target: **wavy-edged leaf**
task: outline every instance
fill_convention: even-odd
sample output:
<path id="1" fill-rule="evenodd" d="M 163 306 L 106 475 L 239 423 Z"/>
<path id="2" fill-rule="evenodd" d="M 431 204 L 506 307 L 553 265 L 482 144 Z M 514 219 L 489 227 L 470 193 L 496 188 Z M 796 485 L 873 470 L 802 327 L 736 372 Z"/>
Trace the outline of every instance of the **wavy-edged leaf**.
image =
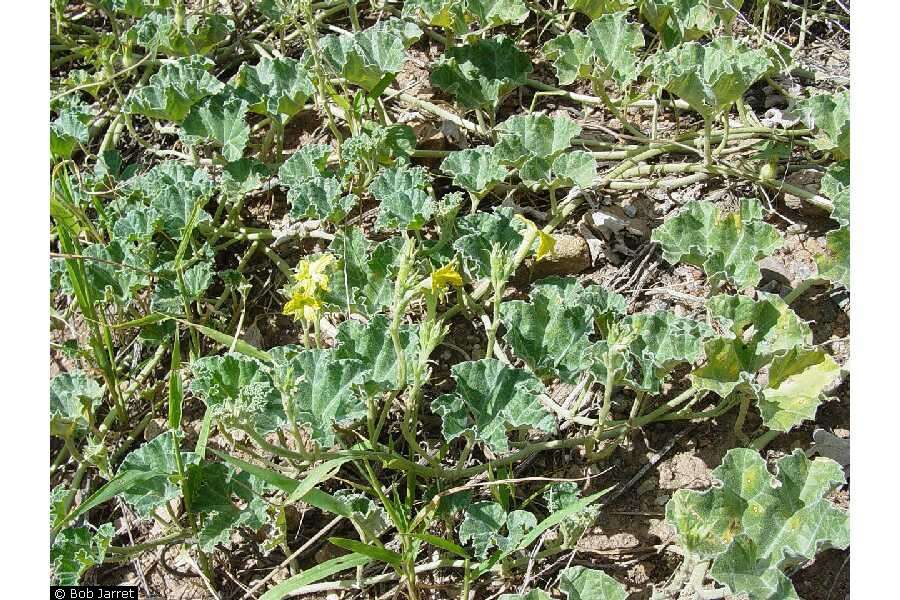
<path id="1" fill-rule="evenodd" d="M 222 155 L 229 163 L 241 159 L 250 135 L 250 128 L 245 119 L 249 104 L 231 91 L 209 97 L 192 107 L 190 112 L 182 123 L 183 133 L 181 137 L 189 146 L 200 142 L 211 142 L 221 149 Z"/>
<path id="2" fill-rule="evenodd" d="M 312 177 L 290 188 L 287 198 L 291 206 L 291 217 L 298 220 L 308 219 L 319 219 L 339 223 L 345 218 L 357 203 L 358 199 L 354 194 L 344 194 L 339 181 L 334 177 Z"/>
<path id="3" fill-rule="evenodd" d="M 172 435 L 162 434 L 126 455 L 116 475 L 121 476 L 134 472 L 134 480 L 126 489 L 119 491 L 122 497 L 142 518 L 149 518 L 154 510 L 169 501 L 180 497 L 181 489 L 170 477 L 177 472 L 174 453 L 175 449 Z M 189 453 L 182 453 L 184 464 L 196 463 L 196 457 Z"/>
<path id="4" fill-rule="evenodd" d="M 564 382 L 574 382 L 583 370 L 587 367 L 589 342 L 588 337 L 593 331 L 593 315 L 590 306 L 585 305 L 580 284 L 573 278 L 552 277 L 534 284 L 528 301 L 514 300 L 501 303 L 500 313 L 506 332 L 503 339 L 510 345 L 515 355 L 524 360 L 531 370 L 543 380 L 558 376 Z"/>
<path id="5" fill-rule="evenodd" d="M 626 600 L 628 594 L 624 586 L 615 579 L 601 570 L 591 569 L 581 566 L 567 567 L 561 572 L 559 586 L 561 591 L 567 595 L 567 600 Z"/>
<path id="6" fill-rule="evenodd" d="M 91 114 L 80 108 L 62 110 L 56 119 L 50 124 L 50 144 L 51 154 L 57 158 L 66 159 L 70 158 L 79 144 L 87 144 L 89 140 L 89 124 L 91 120 Z"/>
<path id="7" fill-rule="evenodd" d="M 334 496 L 336 500 L 345 506 L 350 518 L 363 534 L 364 538 L 368 541 L 374 540 L 382 535 L 389 527 L 388 515 L 384 508 L 365 495 L 344 490 L 340 490 Z"/>
<path id="8" fill-rule="evenodd" d="M 452 184 L 464 189 L 477 197 L 481 197 L 489 192 L 499 183 L 503 182 L 508 175 L 508 171 L 497 159 L 491 146 L 483 145 L 449 153 L 441 164 L 441 171 L 453 177 Z"/>
<path id="9" fill-rule="evenodd" d="M 192 56 L 164 64 L 157 73 L 150 77 L 147 84 L 134 89 L 127 99 L 125 110 L 133 114 L 140 114 L 150 118 L 180 122 L 187 116 L 192 106 L 208 96 L 220 93 L 225 85 L 208 72 L 214 63 L 210 60 L 199 56 Z"/>
<path id="10" fill-rule="evenodd" d="M 794 349 L 809 346 L 812 342 L 812 334 L 809 325 L 800 319 L 778 295 L 759 293 L 757 301 L 742 295 L 717 295 L 706 302 L 710 316 L 726 330 L 725 336 L 710 340 L 705 346 L 706 364 L 693 372 L 690 377 L 696 387 L 713 391 L 724 398 L 739 387 L 755 395 L 761 389 L 754 381 L 758 372 L 776 357 Z"/>
<path id="11" fill-rule="evenodd" d="M 849 289 L 850 285 L 850 228 L 845 226 L 827 233 L 825 253 L 816 257 L 816 262 L 819 275 L 833 282 L 838 283 Z"/>
<path id="12" fill-rule="evenodd" d="M 335 443 L 334 424 L 348 424 L 366 415 L 366 406 L 354 387 L 363 382 L 367 365 L 358 360 L 338 358 L 334 349 L 323 350 L 317 349 L 299 350 L 295 347 L 288 346 L 271 349 L 276 366 L 276 380 L 280 379 L 291 394 L 289 398 L 297 424 L 307 428 L 311 438 L 319 447 L 328 448 Z"/>
<path id="13" fill-rule="evenodd" d="M 581 133 L 581 126 L 566 116 L 551 117 L 543 114 L 514 115 L 498 126 L 499 140 L 495 148 L 495 153 L 501 161 L 513 164 L 519 164 L 523 161 L 533 157 L 552 159 L 571 146 L 572 139 Z"/>
<path id="14" fill-rule="evenodd" d="M 542 52 L 545 58 L 552 61 L 560 85 L 570 85 L 579 77 L 586 77 L 591 74 L 594 51 L 593 44 L 588 36 L 577 30 L 573 30 L 545 43 L 542 47 Z"/>
<path id="15" fill-rule="evenodd" d="M 770 429 L 781 431 L 789 431 L 804 421 L 814 419 L 824 391 L 833 383 L 840 373 L 840 368 L 830 356 L 819 350 L 794 348 L 783 355 L 774 357 L 770 367 L 767 385 L 758 401 L 763 424 Z"/>
<path id="16" fill-rule="evenodd" d="M 727 586 L 735 593 L 746 592 L 754 600 L 797 597 L 782 571 L 787 567 L 814 558 L 817 552 L 826 548 L 846 548 L 849 544 L 849 515 L 824 498 L 827 493 L 845 482 L 843 470 L 836 462 L 824 458 L 808 459 L 800 449 L 779 460 L 775 476 L 770 474 L 764 461 L 754 449 L 731 449 L 711 475 L 722 484 L 706 491 L 678 490 L 666 506 L 666 520 L 675 527 L 681 543 L 690 554 L 700 559 L 714 559 L 710 574 L 716 581 Z"/>
<path id="17" fill-rule="evenodd" d="M 466 4 L 469 13 L 473 15 L 478 22 L 484 28 L 490 28 L 510 24 L 522 24 L 531 12 L 522 0 L 468 0 Z"/>
<path id="18" fill-rule="evenodd" d="M 84 373 L 78 370 L 59 374 L 51 379 L 49 388 L 50 400 L 50 420 L 51 434 L 65 436 L 74 431 L 83 431 L 87 429 L 89 423 L 89 419 L 102 399 L 102 390 L 100 385 Z"/>
<path id="19" fill-rule="evenodd" d="M 492 212 L 481 211 L 461 217 L 456 225 L 459 236 L 453 243 L 453 249 L 461 256 L 464 267 L 472 279 L 482 278 L 490 275 L 490 257 L 492 248 L 496 243 L 503 254 L 510 254 L 516 250 L 523 239 L 520 231 L 525 226 L 519 219 L 514 219 L 512 210 L 508 208 L 497 208 Z"/>
<path id="20" fill-rule="evenodd" d="M 418 230 L 422 228 L 434 213 L 434 202 L 430 194 L 425 191 L 426 186 L 430 184 L 430 179 L 426 170 L 421 167 L 410 167 L 402 166 L 381 170 L 370 185 L 370 191 L 380 204 L 378 216 L 375 224 L 376 230 L 397 229 Z"/>
<path id="21" fill-rule="evenodd" d="M 540 381 L 528 371 L 507 366 L 493 358 L 458 363 L 450 369 L 457 384 L 456 393 L 443 395 L 432 401 L 432 409 L 442 417 L 444 438 L 449 441 L 468 431 L 478 440 L 483 441 L 496 453 L 505 453 L 510 448 L 506 430 L 527 427 L 550 432 L 555 424 L 553 416 L 548 413 L 537 397 L 546 391 Z"/>
<path id="22" fill-rule="evenodd" d="M 278 173 L 279 183 L 290 188 L 295 187 L 311 179 L 327 175 L 327 163 L 332 151 L 331 145 L 323 144 L 310 144 L 303 147 L 291 155 L 280 167 Z"/>
<path id="23" fill-rule="evenodd" d="M 612 79 L 619 87 L 625 87 L 636 80 L 641 70 L 640 60 L 636 52 L 645 45 L 640 25 L 628 21 L 628 11 L 605 14 L 594 20 L 585 30 L 593 48 L 593 55 L 601 70 L 603 79 Z"/>
<path id="24" fill-rule="evenodd" d="M 537 525 L 537 521 L 534 515 L 528 511 L 518 510 L 507 513 L 500 504 L 488 500 L 471 504 L 465 511 L 465 517 L 459 528 L 459 541 L 464 544 L 470 543 L 476 557 L 485 558 L 492 548 L 497 547 L 502 551 L 514 550 L 526 533 Z"/>
<path id="25" fill-rule="evenodd" d="M 50 560 L 52 565 L 56 585 L 65 586 L 78 586 L 82 576 L 89 568 L 102 563 L 112 539 L 115 535 L 115 529 L 111 523 L 105 523 L 94 531 L 86 527 L 78 527 L 66 529 L 59 533 L 50 550 Z"/>
<path id="26" fill-rule="evenodd" d="M 366 365 L 365 381 L 364 385 L 368 393 L 373 394 L 379 391 L 386 391 L 400 389 L 401 385 L 397 380 L 397 357 L 390 334 L 390 323 L 386 315 L 376 315 L 366 325 L 352 319 L 339 324 L 336 336 L 337 347 L 335 351 L 338 358 L 358 359 Z M 416 358 L 418 351 L 418 327 L 402 325 L 400 329 L 400 342 L 408 364 Z M 403 386 L 411 381 L 412 373 L 407 373 L 408 381 Z"/>
<path id="27" fill-rule="evenodd" d="M 582 150 L 561 153 L 553 162 L 552 167 L 553 179 L 552 184 L 557 187 L 569 187 L 576 186 L 587 188 L 591 186 L 597 174 L 597 163 L 590 153 Z"/>
<path id="28" fill-rule="evenodd" d="M 745 218 L 739 213 L 723 214 L 717 206 L 709 202 L 691 202 L 677 215 L 664 223 L 653 231 L 652 240 L 662 245 L 663 259 L 672 264 L 682 261 L 702 268 L 713 281 L 727 280 L 742 288 L 756 285 L 762 277 L 757 261 L 781 247 L 783 240 L 774 227 L 755 218 Z M 757 201 L 745 200 L 744 205 L 753 204 Z M 742 211 L 745 215 L 753 210 Z"/>
<path id="29" fill-rule="evenodd" d="M 817 129 L 818 135 L 815 141 L 815 145 L 819 150 L 830 151 L 837 160 L 848 160 L 850 156 L 850 98 L 848 90 L 833 94 L 826 94 L 816 95 L 798 102 L 793 109 L 800 114 L 807 126 Z"/>
<path id="30" fill-rule="evenodd" d="M 833 207 L 830 216 L 842 226 L 850 226 L 850 161 L 846 160 L 832 165 L 827 169 L 821 181 L 820 192 L 832 201 Z"/>
<path id="31" fill-rule="evenodd" d="M 192 392 L 203 400 L 218 418 L 234 419 L 240 422 L 250 421 L 258 432 L 263 433 L 274 431 L 284 424 L 286 418 L 284 413 L 280 395 L 262 363 L 256 359 L 237 353 L 228 353 L 224 355 L 199 358 L 191 363 L 191 369 L 193 376 L 190 386 Z"/>
<path id="32" fill-rule="evenodd" d="M 249 111 L 277 118 L 291 117 L 300 111 L 308 99 L 314 95 L 315 89 L 309 74 L 300 61 L 287 57 L 268 58 L 263 56 L 256 65 L 242 64 L 235 78 L 235 85 L 249 102 Z"/>
<path id="33" fill-rule="evenodd" d="M 133 178 L 127 184 L 129 188 L 139 191 L 149 202 L 150 207 L 158 214 L 164 231 L 173 238 L 180 240 L 186 225 L 193 219 L 196 224 L 211 221 L 211 216 L 203 209 L 208 202 L 213 192 L 213 184 L 206 169 L 199 169 L 174 161 L 163 161 L 144 174 Z"/>
<path id="34" fill-rule="evenodd" d="M 479 108 L 493 111 L 501 98 L 519 86 L 524 84 L 527 76 L 533 69 L 529 56 L 519 50 L 511 39 L 505 36 L 497 36 L 492 38 L 483 39 L 467 45 L 448 48 L 444 57 L 431 71 L 431 83 L 449 94 L 453 95 L 460 104 L 469 109 Z"/>
<path id="35" fill-rule="evenodd" d="M 635 0 L 566 0 L 566 5 L 573 10 L 585 15 L 594 20 L 603 15 L 620 11 L 626 11 L 635 5 Z"/>
<path id="36" fill-rule="evenodd" d="M 721 26 L 728 26 L 733 20 L 742 4 L 743 0 L 664 0 L 640 0 L 640 14 L 659 35 L 664 47 L 671 48 L 685 41 L 697 40 Z"/>
<path id="37" fill-rule="evenodd" d="M 365 30 L 349 34 L 330 35 L 319 39 L 319 48 L 326 64 L 349 81 L 369 91 L 374 90 L 386 75 L 398 73 L 402 67 L 405 59 L 405 49 L 421 35 L 421 31 L 413 24 L 389 18 Z"/>
<path id="38" fill-rule="evenodd" d="M 471 19 L 471 15 L 466 10 L 466 0 L 405 0 L 402 13 L 404 17 L 419 20 L 429 25 L 441 27 L 460 34 L 465 32 L 468 23 Z"/>
<path id="39" fill-rule="evenodd" d="M 696 42 L 689 42 L 660 53 L 653 60 L 652 77 L 660 86 L 684 100 L 695 110 L 706 118 L 713 117 L 742 97 L 749 88 L 772 68 L 772 62 L 765 51 L 752 49 L 728 36 L 716 38 L 706 46 Z"/>
<path id="40" fill-rule="evenodd" d="M 177 24 L 173 15 L 159 12 L 152 12 L 147 14 L 125 33 L 126 39 L 146 49 L 148 53 L 161 53 L 173 56 L 188 57 L 192 55 L 206 55 L 210 53 L 234 31 L 234 22 L 223 15 L 213 14 L 202 15 L 194 14 L 187 16 L 181 25 Z"/>

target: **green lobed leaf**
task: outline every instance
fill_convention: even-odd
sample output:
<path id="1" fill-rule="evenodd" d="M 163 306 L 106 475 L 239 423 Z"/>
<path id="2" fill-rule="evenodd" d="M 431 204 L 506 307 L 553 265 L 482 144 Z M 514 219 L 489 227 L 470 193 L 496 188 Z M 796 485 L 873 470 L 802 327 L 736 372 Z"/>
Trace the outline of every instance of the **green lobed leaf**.
<path id="1" fill-rule="evenodd" d="M 203 208 L 209 200 L 213 192 L 213 184 L 206 169 L 199 169 L 174 161 L 163 161 L 146 173 L 128 180 L 128 188 L 139 192 L 149 202 L 149 206 L 160 216 L 163 230 L 170 236 L 177 240 L 181 239 L 185 227 L 199 205 L 199 211 L 196 217 L 197 224 L 211 221 L 211 217 Z"/>
<path id="2" fill-rule="evenodd" d="M 344 77 L 350 82 L 370 91 L 376 87 L 385 75 L 398 73 L 403 65 L 405 57 L 405 49 L 421 36 L 421 31 L 414 25 L 393 19 L 380 22 L 365 30 L 349 34 L 330 35 L 319 39 L 319 49 L 326 65 Z"/>
<path id="3" fill-rule="evenodd" d="M 850 161 L 846 160 L 829 166 L 822 178 L 820 192 L 833 202 L 833 208 L 830 216 L 842 226 L 849 226 L 850 220 Z"/>
<path id="4" fill-rule="evenodd" d="M 456 393 L 439 396 L 431 402 L 433 411 L 442 417 L 442 429 L 445 439 L 449 441 L 468 431 L 478 440 L 483 441 L 496 453 L 506 453 L 509 448 L 507 429 L 528 427 L 550 432 L 555 424 L 553 416 L 546 411 L 537 396 L 545 392 L 544 387 L 536 377 L 526 370 L 510 367 L 493 358 L 458 363 L 450 369 L 457 384 Z"/>
<path id="5" fill-rule="evenodd" d="M 452 96 L 463 106 L 469 109 L 493 110 L 498 104 L 501 98 L 517 87 L 524 84 L 527 76 L 533 69 L 529 56 L 519 50 L 510 38 L 503 36 L 496 36 L 465 45 L 448 48 L 444 56 L 431 71 L 431 83 Z"/>
<path id="6" fill-rule="evenodd" d="M 312 177 L 290 188 L 287 199 L 291 205 L 291 216 L 295 219 L 320 219 L 338 223 L 344 219 L 357 203 L 358 199 L 353 193 L 345 195 L 339 182 L 336 177 Z"/>
<path id="7" fill-rule="evenodd" d="M 50 550 L 50 559 L 53 569 L 55 585 L 64 586 L 75 586 L 79 585 L 82 575 L 90 568 L 96 565 L 102 564 L 111 541 L 115 534 L 115 529 L 111 523 L 105 523 L 94 531 L 86 527 L 78 527 L 65 529 L 59 533 Z"/>
<path id="8" fill-rule="evenodd" d="M 615 579 L 601 570 L 589 569 L 583 566 L 568 567 L 561 572 L 559 588 L 567 595 L 567 600 L 624 600 L 628 597 L 628 593 L 623 585 Z"/>
<path id="9" fill-rule="evenodd" d="M 366 325 L 352 319 L 339 324 L 336 336 L 337 347 L 335 351 L 337 358 L 360 360 L 366 367 L 364 386 L 368 394 L 399 389 L 411 382 L 412 374 L 407 372 L 408 381 L 403 383 L 397 381 L 397 357 L 390 334 L 390 321 L 385 315 L 376 315 Z M 403 325 L 400 329 L 400 340 L 408 365 L 417 358 L 418 351 L 418 327 Z"/>
<path id="10" fill-rule="evenodd" d="M 840 369 L 834 359 L 820 350 L 794 348 L 781 355 L 774 358 L 769 369 L 767 385 L 758 401 L 763 423 L 766 427 L 780 431 L 789 431 L 804 421 L 814 419 L 824 391 L 833 383 L 840 373 Z"/>
<path id="11" fill-rule="evenodd" d="M 211 142 L 221 148 L 221 152 L 226 161 L 232 162 L 241 159 L 250 135 L 250 128 L 244 119 L 249 107 L 247 101 L 237 96 L 230 90 L 224 93 L 209 97 L 192 107 L 182 124 L 183 132 L 181 136 L 185 143 L 192 145 L 202 141 Z"/>
<path id="12" fill-rule="evenodd" d="M 521 245 L 522 235 L 518 232 L 525 227 L 520 220 L 514 219 L 512 210 L 507 208 L 497 208 L 492 212 L 481 211 L 461 217 L 455 225 L 459 236 L 453 243 L 453 249 L 461 256 L 464 269 L 469 273 L 471 279 L 490 277 L 490 257 L 492 246 L 498 245 L 502 253 L 510 255 Z"/>
<path id="13" fill-rule="evenodd" d="M 286 422 L 280 395 L 261 361 L 235 352 L 222 355 L 199 358 L 191 363 L 192 379 L 189 389 L 201 399 L 214 413 L 217 418 L 234 419 L 240 423 L 249 422 L 260 433 L 266 433 L 277 430 Z"/>
<path id="14" fill-rule="evenodd" d="M 140 114 L 150 118 L 180 122 L 187 116 L 192 106 L 208 96 L 220 93 L 225 85 L 208 72 L 213 65 L 211 60 L 198 56 L 192 56 L 164 64 L 157 73 L 151 76 L 147 84 L 134 89 L 128 97 L 124 110 L 134 114 Z"/>
<path id="15" fill-rule="evenodd" d="M 684 100 L 695 110 L 706 118 L 711 118 L 727 108 L 736 101 L 758 80 L 772 68 L 772 62 L 765 51 L 752 49 L 730 37 L 722 36 L 705 45 L 695 42 L 689 42 L 657 54 L 653 60 L 652 75 L 654 81 L 668 91 Z"/>
<path id="16" fill-rule="evenodd" d="M 566 5 L 570 8 L 594 20 L 601 16 L 620 11 L 627 11 L 635 4 L 635 0 L 566 0 Z"/>
<path id="17" fill-rule="evenodd" d="M 379 212 L 375 224 L 376 230 L 397 229 L 420 230 L 433 215 L 435 206 L 431 195 L 424 190 L 431 183 L 427 170 L 422 167 L 412 167 L 401 166 L 381 170 L 370 185 L 370 192 L 380 202 Z"/>
<path id="18" fill-rule="evenodd" d="M 592 70 L 592 61 L 594 57 L 594 47 L 590 38 L 582 32 L 574 29 L 545 43 L 542 47 L 542 53 L 546 59 L 552 61 L 560 85 L 570 85 L 580 77 L 586 77 L 590 75 Z"/>
<path id="19" fill-rule="evenodd" d="M 836 462 L 824 458 L 808 459 L 800 449 L 779 460 L 775 476 L 770 474 L 764 461 L 754 449 L 731 449 L 711 475 L 722 484 L 706 491 L 678 490 L 666 506 L 666 520 L 675 527 L 681 543 L 690 554 L 700 559 L 714 559 L 710 574 L 716 581 L 727 586 L 735 593 L 745 592 L 753 600 L 797 597 L 783 572 L 786 567 L 812 559 L 820 550 L 831 547 L 845 549 L 849 544 L 849 521 L 847 512 L 836 507 L 823 496 L 845 482 L 843 470 Z"/>
<path id="20" fill-rule="evenodd" d="M 507 513 L 500 504 L 488 500 L 471 504 L 465 511 L 465 517 L 459 528 L 459 541 L 464 544 L 470 543 L 476 557 L 485 558 L 492 548 L 497 547 L 502 551 L 514 550 L 526 533 L 534 528 L 538 524 L 535 516 L 530 512 L 518 510 Z M 506 533 L 500 533 L 505 529 Z"/>
<path id="21" fill-rule="evenodd" d="M 760 281 L 761 274 L 757 261 L 781 247 L 783 240 L 774 227 L 755 218 L 748 219 L 737 213 L 723 214 L 717 206 L 708 202 L 691 202 L 681 212 L 653 230 L 652 240 L 661 245 L 664 260 L 673 264 L 681 261 L 701 267 L 713 281 L 725 280 L 733 283 L 740 288 L 754 286 Z M 756 203 L 748 200 L 743 205 Z"/>
<path id="22" fill-rule="evenodd" d="M 522 24 L 531 12 L 522 0 L 469 0 L 465 3 L 469 13 L 485 28 L 490 28 L 510 24 Z"/>
<path id="23" fill-rule="evenodd" d="M 388 515 L 384 508 L 365 495 L 344 490 L 340 490 L 334 495 L 335 499 L 343 505 L 348 512 L 350 518 L 363 534 L 364 540 L 370 542 L 380 537 L 389 527 Z"/>
<path id="24" fill-rule="evenodd" d="M 315 89 L 309 74 L 300 61 L 287 57 L 262 57 L 256 65 L 251 66 L 246 63 L 242 64 L 235 78 L 235 87 L 242 93 L 249 103 L 249 111 L 277 118 L 291 117 L 301 110 L 309 98 L 314 97 Z"/>
<path id="25" fill-rule="evenodd" d="M 366 406 L 355 387 L 364 383 L 366 365 L 359 360 L 339 358 L 335 349 L 324 350 L 320 349 L 301 350 L 291 346 L 284 346 L 270 350 L 276 364 L 276 381 L 280 381 L 279 387 L 289 394 L 288 400 L 291 404 L 294 417 L 298 425 L 307 428 L 312 441 L 324 449 L 335 444 L 334 424 L 345 425 L 366 416 Z"/>
<path id="26" fill-rule="evenodd" d="M 464 0 L 405 0 L 402 13 L 405 18 L 418 19 L 429 25 L 441 27 L 460 34 L 465 33 L 472 15 L 466 10 L 468 3 Z"/>
<path id="27" fill-rule="evenodd" d="M 755 395 L 760 389 L 755 380 L 757 373 L 772 361 L 775 355 L 784 353 L 798 347 L 808 346 L 813 339 L 809 326 L 799 318 L 780 297 L 770 294 L 759 293 L 759 300 L 755 301 L 745 296 L 717 295 L 707 302 L 711 318 L 719 322 L 726 330 L 725 336 L 709 340 L 705 346 L 706 364 L 693 372 L 690 377 L 695 388 L 713 391 L 722 397 L 726 397 L 738 388 Z"/>
<path id="28" fill-rule="evenodd" d="M 612 79 L 619 87 L 625 87 L 636 80 L 641 71 L 640 60 L 636 51 L 644 47 L 644 39 L 639 25 L 628 21 L 628 13 L 623 11 L 603 15 L 591 23 L 585 31 L 593 47 L 593 56 L 601 70 L 603 79 Z"/>
<path id="29" fill-rule="evenodd" d="M 818 149 L 831 152 L 837 160 L 848 160 L 850 156 L 850 99 L 848 90 L 833 94 L 826 94 L 816 95 L 798 102 L 795 107 L 795 111 L 800 114 L 807 126 L 814 128 L 819 132 L 815 144 Z"/>
<path id="30" fill-rule="evenodd" d="M 441 171 L 453 177 L 452 184 L 464 189 L 477 197 L 481 197 L 507 178 L 508 172 L 506 168 L 500 164 L 494 154 L 493 147 L 483 145 L 472 148 L 450 152 L 441 164 Z"/>
<path id="31" fill-rule="evenodd" d="M 50 420 L 51 434 L 65 436 L 74 431 L 85 431 L 96 408 L 102 399 L 102 390 L 99 384 L 84 373 L 78 370 L 59 374 L 51 379 L 49 388 L 50 400 Z"/>
<path id="32" fill-rule="evenodd" d="M 208 55 L 234 31 L 234 22 L 223 15 L 213 14 L 204 15 L 192 14 L 187 16 L 181 25 L 177 25 L 174 15 L 157 12 L 153 12 L 144 16 L 130 29 L 124 34 L 127 40 L 146 49 L 148 53 L 161 53 L 174 56 Z"/>
<path id="33" fill-rule="evenodd" d="M 500 307 L 501 319 L 506 330 L 504 340 L 509 344 L 516 356 L 522 359 L 537 376 L 545 380 L 556 377 L 565 382 L 573 383 L 587 366 L 589 341 L 588 337 L 593 331 L 593 314 L 589 305 L 585 305 L 581 285 L 573 278 L 550 277 L 533 285 L 528 302 L 517 300 L 503 302 Z"/>
<path id="34" fill-rule="evenodd" d="M 514 115 L 498 126 L 499 141 L 495 148 L 495 153 L 502 162 L 518 165 L 532 157 L 552 159 L 571 146 L 572 139 L 581 133 L 581 127 L 574 121 L 564 116 L 552 117 L 542 114 L 530 114 L 526 115 Z"/>
<path id="35" fill-rule="evenodd" d="M 89 140 L 89 124 L 92 116 L 82 108 L 62 110 L 50 126 L 50 144 L 51 154 L 58 158 L 69 159 L 80 144 L 87 144 Z"/>
<path id="36" fill-rule="evenodd" d="M 178 472 L 174 454 L 175 450 L 172 435 L 162 434 L 127 454 L 120 466 L 117 475 L 122 477 L 134 472 L 136 479 L 120 492 L 123 499 L 143 518 L 150 518 L 153 511 L 169 501 L 178 498 L 181 494 L 181 489 L 170 477 Z M 182 453 L 182 459 L 185 464 L 195 463 L 196 459 L 192 454 Z"/>
<path id="37" fill-rule="evenodd" d="M 848 225 L 826 233 L 826 249 L 825 253 L 816 257 L 816 262 L 819 275 L 833 282 L 838 283 L 849 289 L 850 283 L 850 233 Z"/>
<path id="38" fill-rule="evenodd" d="M 291 189 L 311 179 L 328 175 L 327 164 L 332 151 L 331 145 L 323 144 L 311 144 L 304 146 L 289 157 L 280 167 L 278 173 L 279 183 Z"/>

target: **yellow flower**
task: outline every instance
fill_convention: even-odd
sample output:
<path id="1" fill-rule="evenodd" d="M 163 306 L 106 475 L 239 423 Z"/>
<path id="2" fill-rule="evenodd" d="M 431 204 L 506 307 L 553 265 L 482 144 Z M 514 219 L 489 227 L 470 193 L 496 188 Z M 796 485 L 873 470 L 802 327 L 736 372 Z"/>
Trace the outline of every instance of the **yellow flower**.
<path id="1" fill-rule="evenodd" d="M 292 316 L 297 320 L 303 320 L 308 322 L 312 322 L 316 320 L 323 304 L 303 285 L 298 285 L 294 290 L 290 298 L 283 308 L 283 314 Z"/>
<path id="2" fill-rule="evenodd" d="M 432 272 L 430 277 L 426 279 L 420 284 L 423 289 L 433 294 L 438 294 L 450 286 L 461 287 L 463 284 L 463 279 L 453 263 L 449 263 Z"/>
<path id="3" fill-rule="evenodd" d="M 289 290 L 290 298 L 283 308 L 283 314 L 292 316 L 296 319 L 311 322 L 317 319 L 322 307 L 322 303 L 319 297 L 319 293 L 328 289 L 330 279 L 326 273 L 327 267 L 336 260 L 331 254 L 325 254 L 314 260 L 304 259 L 298 263 L 294 277 L 296 284 Z"/>
<path id="4" fill-rule="evenodd" d="M 538 247 L 535 253 L 535 258 L 538 262 L 549 255 L 552 255 L 555 249 L 556 242 L 555 238 L 539 229 L 535 223 L 520 214 L 515 215 L 525 223 L 527 228 L 531 231 L 536 232 L 538 243 Z"/>
<path id="5" fill-rule="evenodd" d="M 311 261 L 308 259 L 304 259 L 299 262 L 297 266 L 294 278 L 300 285 L 308 286 L 313 293 L 316 288 L 324 290 L 328 290 L 329 278 L 326 272 L 327 267 L 334 262 L 335 258 L 330 254 L 324 254 L 318 258 Z"/>

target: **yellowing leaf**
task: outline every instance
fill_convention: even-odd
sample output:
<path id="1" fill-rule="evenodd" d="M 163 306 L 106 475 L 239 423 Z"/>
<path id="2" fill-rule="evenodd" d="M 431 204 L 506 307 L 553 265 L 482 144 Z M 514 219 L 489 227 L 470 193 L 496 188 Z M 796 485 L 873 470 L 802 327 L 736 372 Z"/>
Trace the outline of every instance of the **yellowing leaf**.
<path id="1" fill-rule="evenodd" d="M 515 216 L 524 223 L 529 231 L 535 231 L 537 236 L 538 246 L 535 252 L 535 259 L 539 261 L 548 256 L 553 254 L 555 250 L 556 242 L 555 238 L 539 229 L 534 222 L 519 214 Z"/>

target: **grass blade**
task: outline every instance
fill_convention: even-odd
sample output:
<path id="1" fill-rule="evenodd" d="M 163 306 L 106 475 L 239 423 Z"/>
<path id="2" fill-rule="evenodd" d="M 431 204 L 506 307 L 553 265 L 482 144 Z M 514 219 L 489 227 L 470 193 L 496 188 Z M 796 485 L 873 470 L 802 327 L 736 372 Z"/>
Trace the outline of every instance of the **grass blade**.
<path id="1" fill-rule="evenodd" d="M 401 568 L 403 559 L 399 553 L 377 546 L 364 543 L 358 540 L 344 538 L 330 537 L 329 542 L 334 545 L 369 557 L 373 559 L 393 566 L 398 569 Z"/>
<path id="2" fill-rule="evenodd" d="M 195 329 L 207 337 L 228 348 L 233 347 L 235 351 L 245 355 L 269 363 L 273 362 L 270 354 L 255 347 L 247 342 L 205 326 L 181 319 L 176 319 L 181 323 Z"/>
<path id="3" fill-rule="evenodd" d="M 429 534 L 425 533 L 421 533 L 419 534 L 411 534 L 412 537 L 419 539 L 433 546 L 447 551 L 464 559 L 469 559 L 471 558 L 465 549 L 452 541 Z"/>
<path id="4" fill-rule="evenodd" d="M 282 474 L 267 468 L 258 466 L 210 448 L 214 454 L 232 465 L 257 477 L 290 495 L 299 487 L 300 483 Z M 351 512 L 348 507 L 333 496 L 320 490 L 312 488 L 305 493 L 300 500 L 315 507 L 339 516 L 350 518 Z"/>
<path id="5" fill-rule="evenodd" d="M 259 600 L 280 600 L 291 594 L 303 586 L 319 581 L 341 571 L 367 564 L 371 559 L 367 556 L 354 553 L 329 560 L 304 571 L 280 583 L 269 590 Z"/>

